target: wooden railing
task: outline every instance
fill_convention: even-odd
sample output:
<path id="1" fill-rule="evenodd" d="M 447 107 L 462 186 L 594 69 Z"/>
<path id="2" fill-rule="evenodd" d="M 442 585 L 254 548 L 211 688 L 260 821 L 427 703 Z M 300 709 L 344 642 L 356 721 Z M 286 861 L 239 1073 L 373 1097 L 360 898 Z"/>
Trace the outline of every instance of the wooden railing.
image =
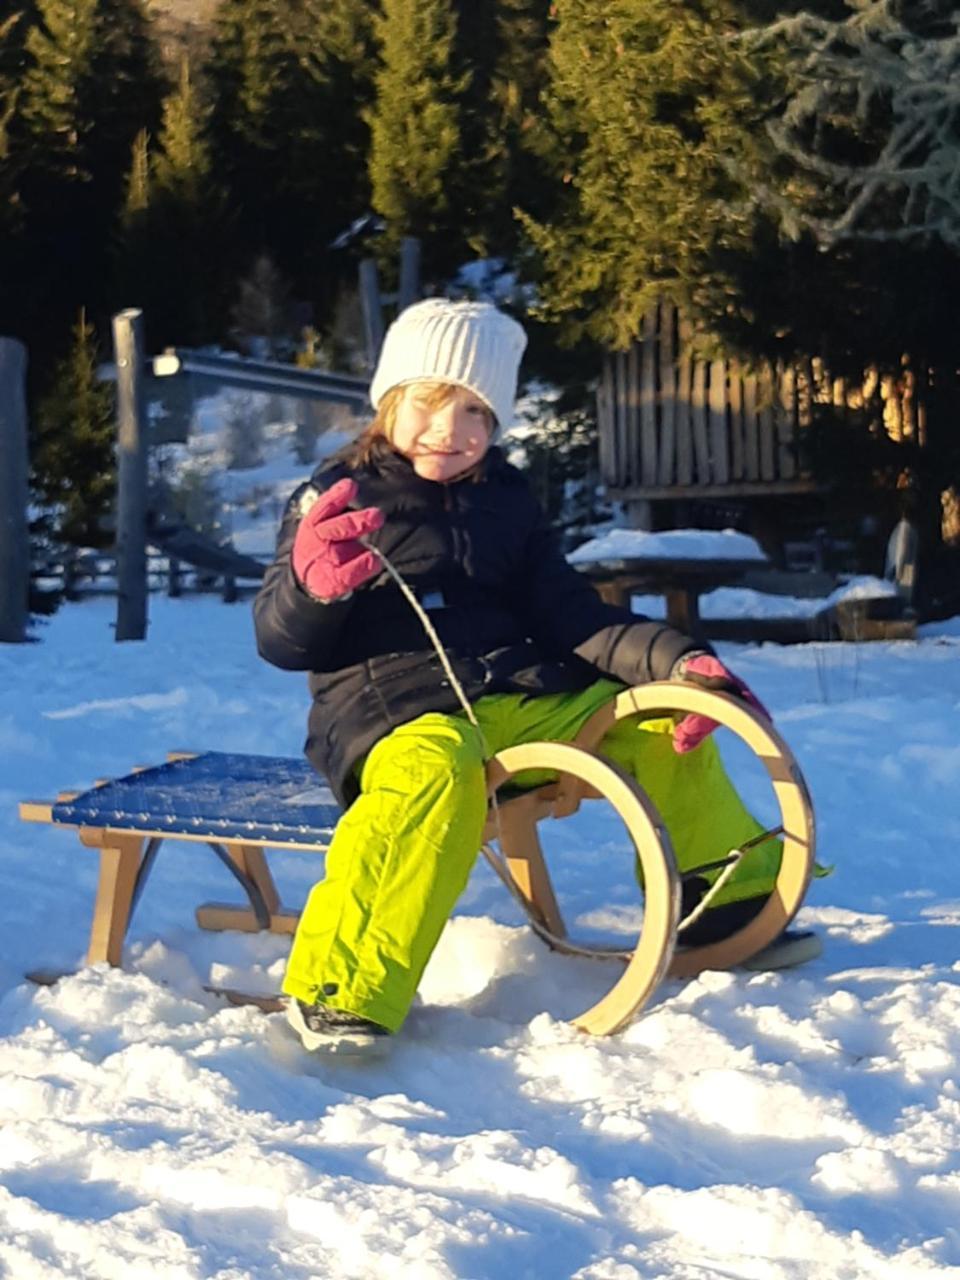
<path id="1" fill-rule="evenodd" d="M 113 596 L 117 594 L 117 557 L 112 551 L 87 552 L 79 556 L 61 555 L 34 562 L 31 567 L 30 576 L 34 605 L 40 612 L 45 597 L 75 601 L 90 596 Z M 162 592 L 173 598 L 192 593 L 219 593 L 225 602 L 232 602 L 257 590 L 260 582 L 252 578 L 188 564 L 165 552 L 154 548 L 147 548 L 146 585 L 150 593 Z"/>

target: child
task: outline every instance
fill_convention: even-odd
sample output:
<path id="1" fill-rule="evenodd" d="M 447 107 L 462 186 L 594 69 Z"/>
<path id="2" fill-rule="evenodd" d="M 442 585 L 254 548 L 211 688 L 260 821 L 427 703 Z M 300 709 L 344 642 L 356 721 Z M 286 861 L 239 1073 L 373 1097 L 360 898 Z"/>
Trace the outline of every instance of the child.
<path id="1" fill-rule="evenodd" d="M 486 814 L 485 759 L 510 744 L 543 739 L 571 740 L 590 714 L 628 685 L 675 677 L 752 696 L 747 688 L 697 642 L 664 624 L 603 603 L 587 580 L 566 563 L 522 475 L 492 443 L 496 430 L 513 422 L 518 366 L 527 340 L 520 325 L 490 304 L 431 299 L 407 308 L 389 328 L 370 390 L 376 417 L 364 433 L 293 494 L 283 519 L 276 556 L 254 605 L 260 655 L 280 668 L 308 671 L 312 700 L 306 754 L 347 807 L 327 853 L 325 879 L 313 888 L 298 927 L 284 982 L 290 1021 L 309 1050 L 355 1053 L 377 1047 L 404 1022 L 424 968 L 477 857 Z M 707 862 L 760 832 L 727 779 L 703 717 L 687 716 L 681 723 L 620 721 L 605 739 L 601 750 L 639 779 L 665 818 L 681 868 Z M 735 912 L 718 931 L 730 933 L 758 909 L 774 882 L 779 847 L 771 840 L 765 852 L 744 861 L 717 899 L 731 904 L 701 918 Z M 478 722 L 470 723 L 418 616 L 372 547 L 382 550 L 426 610 Z"/>

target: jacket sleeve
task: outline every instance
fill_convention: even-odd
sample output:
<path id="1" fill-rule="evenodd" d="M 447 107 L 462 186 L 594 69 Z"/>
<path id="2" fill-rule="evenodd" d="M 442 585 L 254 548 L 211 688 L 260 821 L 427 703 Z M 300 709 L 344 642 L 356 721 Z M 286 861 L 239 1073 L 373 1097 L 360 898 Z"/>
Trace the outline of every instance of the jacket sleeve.
<path id="1" fill-rule="evenodd" d="M 594 586 L 567 562 L 555 536 L 539 513 L 526 541 L 517 594 L 533 637 L 544 651 L 556 657 L 575 655 L 595 667 L 599 672 L 630 685 L 668 679 L 677 660 L 686 653 L 710 648 L 665 623 L 633 615 L 629 610 L 602 602 Z"/>
<path id="2" fill-rule="evenodd" d="M 280 528 L 274 561 L 268 568 L 253 606 L 256 641 L 259 654 L 273 665 L 286 670 L 323 670 L 339 636 L 342 627 L 351 610 L 351 602 L 347 600 L 324 604 L 311 597 L 298 583 L 292 567 L 291 552 L 300 518 L 300 501 L 308 486 L 304 485 L 295 491 L 288 502 Z"/>

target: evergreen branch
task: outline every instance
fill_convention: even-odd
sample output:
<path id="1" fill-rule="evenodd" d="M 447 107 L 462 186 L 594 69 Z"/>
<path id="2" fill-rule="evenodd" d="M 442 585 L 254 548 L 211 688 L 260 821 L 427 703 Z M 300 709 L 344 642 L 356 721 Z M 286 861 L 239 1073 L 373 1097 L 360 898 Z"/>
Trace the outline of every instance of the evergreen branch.
<path id="1" fill-rule="evenodd" d="M 751 50 L 775 47 L 785 50 L 786 91 L 777 117 L 767 122 L 767 134 L 778 155 L 793 162 L 799 173 L 826 184 L 798 199 L 763 191 L 763 203 L 793 232 L 805 226 L 826 246 L 848 239 L 908 241 L 936 235 L 949 245 L 960 243 L 960 196 L 956 174 L 960 163 L 960 24 L 954 17 L 949 35 L 923 36 L 904 26 L 891 0 L 856 0 L 854 14 L 839 21 L 799 14 L 741 34 Z M 843 158 L 842 150 L 872 145 L 875 153 L 868 159 Z"/>

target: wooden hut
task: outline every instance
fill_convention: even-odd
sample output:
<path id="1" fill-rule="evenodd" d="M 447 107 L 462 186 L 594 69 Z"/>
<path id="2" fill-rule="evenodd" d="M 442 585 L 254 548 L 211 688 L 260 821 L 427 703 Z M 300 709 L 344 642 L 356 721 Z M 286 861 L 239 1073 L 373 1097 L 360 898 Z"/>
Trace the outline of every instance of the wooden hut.
<path id="1" fill-rule="evenodd" d="M 648 526 L 650 502 L 669 500 L 718 500 L 809 493 L 817 487 L 803 462 L 802 440 L 816 386 L 813 368 L 766 364 L 747 369 L 733 358 L 701 359 L 694 352 L 691 328 L 669 303 L 661 303 L 646 314 L 638 340 L 626 351 L 607 354 L 598 394 L 600 473 L 610 496 L 627 504 L 637 526 Z"/>

